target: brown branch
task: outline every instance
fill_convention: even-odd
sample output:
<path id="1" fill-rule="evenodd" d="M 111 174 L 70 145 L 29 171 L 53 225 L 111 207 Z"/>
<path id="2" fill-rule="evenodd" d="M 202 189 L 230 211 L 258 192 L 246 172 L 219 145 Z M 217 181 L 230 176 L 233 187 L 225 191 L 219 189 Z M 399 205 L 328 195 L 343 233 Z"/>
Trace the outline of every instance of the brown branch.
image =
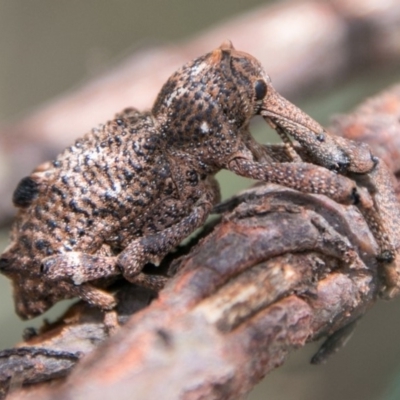
<path id="1" fill-rule="evenodd" d="M 0 181 L 0 197 L 5 200 L 0 205 L 0 222 L 12 216 L 11 194 L 18 180 L 29 173 L 37 165 L 51 158 L 76 138 L 98 124 L 108 119 L 127 106 L 134 106 L 141 109 L 150 107 L 166 78 L 177 68 L 189 60 L 211 50 L 227 38 L 231 39 L 237 48 L 247 51 L 259 59 L 273 79 L 274 85 L 282 94 L 292 97 L 338 82 L 353 72 L 368 68 L 387 68 L 400 60 L 398 41 L 400 30 L 400 4 L 396 2 L 367 1 L 357 0 L 350 3 L 342 0 L 319 1 L 303 0 L 264 6 L 249 13 L 232 19 L 196 37 L 181 43 L 139 51 L 96 79 L 42 106 L 23 120 L 0 129 L 0 145 L 5 150 L 3 156 L 10 174 Z"/>
<path id="2" fill-rule="evenodd" d="M 251 200 L 244 202 L 221 222 L 190 254 L 179 261 L 179 272 L 148 308 L 132 317 L 122 329 L 80 365 L 57 396 L 95 398 L 125 392 L 136 398 L 159 398 L 165 392 L 172 398 L 234 398 L 239 394 L 245 394 L 271 369 L 281 364 L 289 351 L 323 335 L 328 335 L 362 315 L 373 300 L 376 286 L 374 248 L 363 219 L 353 223 L 357 213 L 353 208 L 342 207 L 324 198 L 315 198 L 277 187 L 266 189 L 262 187 L 253 191 Z M 342 241 L 345 234 L 356 247 L 365 250 L 364 261 L 355 256 L 351 264 L 344 266 L 340 261 L 343 256 Z M 339 223 L 344 235 L 339 235 L 330 226 L 334 222 Z M 45 390 L 39 394 L 34 391 L 32 395 L 46 398 Z M 293 206 L 294 201 L 308 206 Z M 50 392 L 48 398 L 53 398 L 56 393 Z"/>
<path id="3" fill-rule="evenodd" d="M 168 261 L 171 278 L 166 287 L 150 305 L 131 317 L 121 330 L 94 350 L 93 341 L 103 342 L 105 337 L 101 315 L 81 303 L 71 310 L 58 324 L 46 328 L 45 332 L 25 342 L 24 347 L 0 364 L 0 381 L 15 388 L 19 385 L 60 376 L 62 368 L 68 373 L 73 355 L 90 353 L 76 368 L 67 379 L 56 387 L 30 386 L 16 392 L 11 398 L 107 398 L 113 396 L 145 399 L 164 397 L 189 399 L 208 398 L 241 398 L 270 370 L 282 364 L 290 350 L 326 335 L 329 340 L 313 361 L 319 362 L 336 349 L 351 325 L 375 302 L 379 286 L 376 245 L 364 220 L 354 207 L 338 205 L 324 196 L 307 195 L 274 185 L 260 185 L 219 206 L 224 218 L 213 223 L 213 230 L 203 232 L 200 242 L 188 244 L 189 254 L 175 255 Z M 370 142 L 397 172 L 398 164 L 390 158 L 399 151 L 400 86 L 397 86 L 364 104 L 351 115 L 340 117 L 334 127 L 336 131 L 361 140 L 371 138 Z M 147 304 L 152 293 L 127 285 L 119 288 L 121 319 Z M 27 360 L 24 354 L 30 346 L 35 354 Z M 35 379 L 35 372 L 40 370 L 42 379 Z M 391 121 L 382 127 L 381 120 Z M 67 354 L 71 355 L 63 368 Z M 60 357 L 51 351 L 62 352 Z"/>

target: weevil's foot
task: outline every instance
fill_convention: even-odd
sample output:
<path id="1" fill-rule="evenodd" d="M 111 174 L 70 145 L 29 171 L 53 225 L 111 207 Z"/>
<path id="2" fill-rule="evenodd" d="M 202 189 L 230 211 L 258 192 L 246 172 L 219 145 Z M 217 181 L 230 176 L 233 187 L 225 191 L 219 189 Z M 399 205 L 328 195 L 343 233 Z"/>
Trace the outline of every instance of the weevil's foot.
<path id="1" fill-rule="evenodd" d="M 352 322 L 335 332 L 326 339 L 311 360 L 311 364 L 317 365 L 324 364 L 328 359 L 332 355 L 341 349 L 348 341 L 351 337 L 354 331 L 357 324 L 358 320 Z"/>
<path id="2" fill-rule="evenodd" d="M 371 169 L 374 169 L 379 163 L 380 159 L 377 157 L 371 154 L 371 159 L 373 164 L 373 168 Z"/>
<path id="3" fill-rule="evenodd" d="M 118 321 L 118 315 L 116 311 L 115 310 L 111 310 L 109 311 L 105 311 L 104 316 L 104 324 L 106 333 L 110 336 L 117 332 L 119 330 L 120 326 L 119 322 Z"/>
<path id="4" fill-rule="evenodd" d="M 378 261 L 384 263 L 388 263 L 386 264 L 393 262 L 395 259 L 395 252 L 392 250 L 385 250 L 378 254 L 377 259 Z"/>
<path id="5" fill-rule="evenodd" d="M 391 300 L 399 296 L 400 292 L 400 287 L 396 286 L 392 286 L 394 287 L 384 287 L 380 292 L 380 298 L 384 299 L 385 300 Z"/>
<path id="6" fill-rule="evenodd" d="M 383 263 L 380 267 L 381 276 L 383 281 L 383 286 L 380 292 L 380 296 L 381 298 L 389 300 L 399 296 L 400 294 L 400 254 L 394 254 L 391 262 L 387 262 Z M 393 255 L 387 254 L 388 259 Z"/>

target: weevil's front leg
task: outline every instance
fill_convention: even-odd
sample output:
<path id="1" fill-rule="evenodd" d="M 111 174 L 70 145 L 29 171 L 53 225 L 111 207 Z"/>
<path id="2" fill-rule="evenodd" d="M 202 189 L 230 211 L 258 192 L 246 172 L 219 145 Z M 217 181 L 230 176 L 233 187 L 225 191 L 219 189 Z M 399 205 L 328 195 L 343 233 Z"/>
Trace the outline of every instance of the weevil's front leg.
<path id="1" fill-rule="evenodd" d="M 214 199 L 210 199 L 209 193 L 206 193 L 198 202 L 190 214 L 179 222 L 160 232 L 155 234 L 137 239 L 130 244 L 118 257 L 118 264 L 122 271 L 124 277 L 128 280 L 135 283 L 144 284 L 140 282 L 141 277 L 139 273 L 145 264 L 149 262 L 158 263 L 168 252 L 179 244 L 196 229 L 200 227 L 206 220 L 216 202 L 216 197 L 210 196 Z"/>
<path id="2" fill-rule="evenodd" d="M 279 184 L 302 192 L 326 195 L 336 201 L 343 204 L 357 204 L 360 200 L 360 195 L 364 196 L 362 201 L 367 202 L 369 197 L 365 191 L 360 191 L 354 181 L 323 168 L 309 163 L 276 163 L 264 164 L 255 162 L 245 158 L 238 157 L 231 160 L 226 167 L 228 169 L 239 175 L 250 178 L 267 182 Z"/>
<path id="3" fill-rule="evenodd" d="M 272 126 L 281 138 L 283 144 L 283 148 L 286 154 L 289 159 L 288 161 L 297 162 L 302 162 L 303 160 L 297 151 L 296 151 L 294 146 L 288 135 L 284 129 L 279 126 L 275 125 L 271 123 Z"/>

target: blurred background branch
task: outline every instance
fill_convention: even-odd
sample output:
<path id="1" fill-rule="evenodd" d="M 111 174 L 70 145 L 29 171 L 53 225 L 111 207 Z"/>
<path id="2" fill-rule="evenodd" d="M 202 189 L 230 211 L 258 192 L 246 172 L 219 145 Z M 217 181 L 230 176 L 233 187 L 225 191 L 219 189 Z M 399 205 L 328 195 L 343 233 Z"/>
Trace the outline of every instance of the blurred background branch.
<path id="1" fill-rule="evenodd" d="M 174 44 L 145 46 L 129 55 L 111 68 L 81 86 L 64 94 L 37 108 L 34 112 L 15 122 L 0 128 L 0 145 L 4 152 L 5 166 L 10 172 L 0 183 L 0 195 L 5 201 L 0 204 L 0 221 L 9 218 L 12 212 L 10 194 L 16 182 L 39 163 L 51 158 L 80 135 L 99 123 L 111 118 L 114 114 L 128 106 L 144 109 L 150 107 L 162 85 L 170 74 L 190 59 L 214 49 L 228 37 L 237 48 L 246 51 L 260 60 L 272 78 L 275 86 L 283 95 L 293 98 L 324 88 L 329 88 L 351 75 L 367 70 L 387 69 L 400 65 L 400 5 L 398 1 L 381 2 L 377 0 L 367 2 L 360 0 L 349 3 L 341 0 L 323 1 L 302 0 L 264 6 L 235 17 L 201 34 Z"/>
<path id="2" fill-rule="evenodd" d="M 84 132 L 127 106 L 149 107 L 165 79 L 172 71 L 191 58 L 213 49 L 228 37 L 237 48 L 249 52 L 261 60 L 278 90 L 291 99 L 299 99 L 301 107 L 321 121 L 333 112 L 346 111 L 351 104 L 389 83 L 399 80 L 400 40 L 400 4 L 395 0 L 383 2 L 376 0 L 347 2 L 343 1 L 290 1 L 264 5 L 262 1 L 231 1 L 229 6 L 206 0 L 198 4 L 184 1 L 115 2 L 94 2 L 59 4 L 46 0 L 28 3 L 17 0 L 13 2 L 0 1 L 0 46 L 3 61 L 0 65 L 0 114 L 4 122 L 0 130 L 1 167 L 0 194 L 0 219 L 4 226 L 12 215 L 10 198 L 17 181 L 39 163 L 50 158 Z M 399 370 L 400 346 L 396 346 L 400 330 L 398 319 L 398 301 L 384 305 L 378 303 L 357 333 L 357 339 L 324 368 L 314 369 L 304 364 L 311 355 L 304 351 L 289 360 L 289 364 L 273 374 L 266 387 L 260 388 L 261 398 L 288 399 L 374 398 L 387 390 L 388 382 L 397 382 L 392 376 Z M 394 143 L 385 150 L 394 165 L 397 161 L 396 132 L 386 114 L 362 132 L 370 132 L 370 139 L 382 149 L 382 143 Z M 2 333 L 3 347 L 16 341 L 21 329 L 13 315 L 8 281 L 2 280 L 3 300 Z M 225 196 L 248 184 L 223 173 L 221 177 Z M 347 133 L 358 136 L 350 120 L 339 119 L 339 129 L 347 129 Z M 37 107 L 47 97 L 72 86 L 77 87 Z M 129 47 L 137 47 L 119 62 L 111 61 Z M 256 136 L 264 142 L 267 138 L 264 131 L 255 129 Z M 87 80 L 83 85 L 76 86 L 77 80 Z M 389 99 L 385 105 L 389 110 L 393 104 Z M 207 28 L 207 32 L 198 34 L 194 31 Z M 316 99 L 310 102 L 303 101 L 306 96 Z M 11 319 L 16 328 L 11 334 Z M 242 12 L 229 20 L 227 16 Z M 59 309 L 49 315 L 59 315 Z M 374 135 L 380 128 L 381 135 Z"/>

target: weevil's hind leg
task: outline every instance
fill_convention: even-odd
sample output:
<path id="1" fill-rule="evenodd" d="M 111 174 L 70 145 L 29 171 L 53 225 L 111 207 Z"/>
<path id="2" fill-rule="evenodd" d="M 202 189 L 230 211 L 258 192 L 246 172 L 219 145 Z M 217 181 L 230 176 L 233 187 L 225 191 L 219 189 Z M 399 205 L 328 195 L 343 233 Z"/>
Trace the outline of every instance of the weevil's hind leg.
<path id="1" fill-rule="evenodd" d="M 64 282 L 62 283 L 70 285 L 70 291 L 87 303 L 99 308 L 105 313 L 104 320 L 105 328 L 109 334 L 113 333 L 119 326 L 117 313 L 114 309 L 117 303 L 115 297 L 111 294 L 101 289 L 95 287 L 86 282 L 102 278 L 119 275 L 121 271 L 116 267 L 116 257 L 96 256 L 78 252 L 71 252 L 60 255 L 50 256 L 43 260 L 42 267 L 42 271 L 45 275 L 47 279 Z"/>
<path id="2" fill-rule="evenodd" d="M 213 204 L 206 201 L 206 203 L 202 203 L 195 207 L 190 215 L 184 218 L 178 223 L 162 231 L 155 234 L 134 240 L 118 257 L 118 263 L 123 272 L 123 276 L 128 280 L 137 284 L 152 288 L 151 283 L 152 276 L 145 276 L 140 272 L 145 264 L 150 262 L 158 265 L 164 255 L 178 245 L 196 229 L 202 225 L 211 211 Z"/>
<path id="3" fill-rule="evenodd" d="M 335 332 L 326 339 L 311 360 L 311 364 L 317 365 L 325 363 L 330 356 L 338 351 L 345 346 L 350 339 L 353 334 L 358 322 L 358 319 L 346 325 L 342 328 Z"/>
<path id="4" fill-rule="evenodd" d="M 99 279 L 120 275 L 121 271 L 117 264 L 117 257 L 112 257 L 93 255 L 77 252 L 71 252 L 60 255 L 50 256 L 44 259 L 42 263 L 42 271 L 46 276 L 46 278 L 55 281 L 66 280 L 76 285 L 81 285 L 84 283 Z M 149 275 L 138 272 L 131 281 L 145 287 L 158 291 L 162 289 L 166 282 L 167 278 L 155 275 Z M 138 258 L 137 254 L 131 253 L 131 257 Z"/>
<path id="5" fill-rule="evenodd" d="M 169 227 L 162 231 L 155 234 L 137 239 L 130 243 L 126 249 L 118 256 L 118 264 L 123 272 L 123 276 L 128 280 L 135 283 L 149 287 L 148 283 L 151 276 L 143 276 L 140 272 L 145 264 L 149 262 L 153 263 L 157 265 L 166 254 L 178 245 L 196 229 L 202 225 L 211 211 L 213 206 L 219 199 L 219 187 L 213 178 L 205 182 L 203 194 L 189 215 L 185 217 L 178 223 Z M 145 278 L 145 282 L 140 281 Z"/>
<path id="6" fill-rule="evenodd" d="M 109 335 L 113 334 L 117 331 L 120 326 L 118 319 L 118 314 L 116 310 L 109 310 L 104 312 L 104 320 L 103 320 L 106 331 Z"/>
<path id="7" fill-rule="evenodd" d="M 73 289 L 77 296 L 87 303 L 97 307 L 104 311 L 109 311 L 114 309 L 117 303 L 114 295 L 103 290 L 95 287 L 87 283 L 80 285 L 74 285 L 74 289 Z"/>
<path id="8" fill-rule="evenodd" d="M 80 285 L 74 285 L 73 290 L 79 298 L 87 303 L 96 307 L 100 309 L 104 312 L 104 320 L 103 320 L 105 328 L 108 334 L 112 334 L 119 328 L 118 315 L 115 309 L 117 302 L 115 298 L 112 294 L 100 289 L 93 286 L 87 283 Z"/>
<path id="9" fill-rule="evenodd" d="M 399 232 L 400 222 L 400 204 L 397 198 L 395 190 L 397 183 L 392 173 L 388 169 L 384 162 L 378 161 L 376 167 L 368 174 L 364 176 L 355 176 L 356 180 L 370 188 L 371 195 L 373 200 L 373 207 L 365 206 L 362 201 L 358 206 L 366 221 L 379 247 L 378 261 L 382 264 L 380 270 L 384 285 L 381 291 L 381 296 L 390 299 L 400 294 L 400 236 Z"/>

